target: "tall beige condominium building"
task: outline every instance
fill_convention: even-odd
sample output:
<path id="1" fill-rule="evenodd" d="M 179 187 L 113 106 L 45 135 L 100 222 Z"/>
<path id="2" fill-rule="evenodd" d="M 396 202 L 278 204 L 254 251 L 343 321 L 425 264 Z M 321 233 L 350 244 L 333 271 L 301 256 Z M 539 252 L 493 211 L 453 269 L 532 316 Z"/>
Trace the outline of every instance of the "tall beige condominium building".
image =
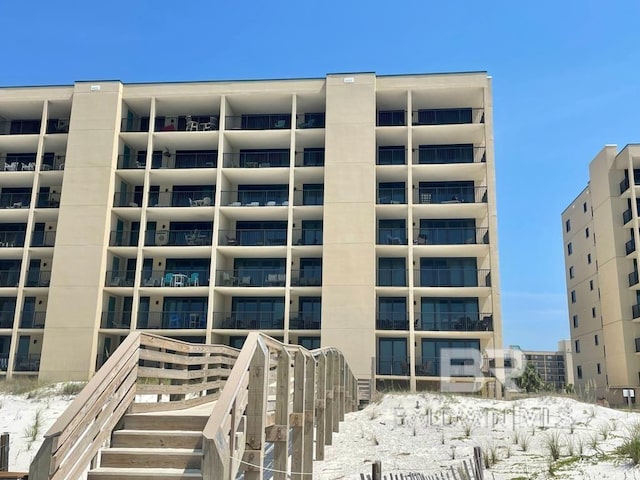
<path id="1" fill-rule="evenodd" d="M 639 255 L 634 238 L 638 236 L 640 201 L 640 145 L 628 145 L 618 153 L 616 145 L 607 145 L 593 160 L 589 167 L 590 182 L 562 214 L 564 250 L 571 336 L 576 387 L 585 391 L 595 391 L 599 397 L 606 398 L 613 403 L 623 403 L 622 389 L 639 386 L 640 363 L 640 293 L 638 279 L 638 263 Z"/>
<path id="2" fill-rule="evenodd" d="M 435 385 L 440 373 L 439 352 L 444 347 L 467 346 L 482 350 L 502 346 L 499 296 L 491 84 L 486 73 L 381 76 L 358 72 L 313 79 L 137 84 L 108 81 L 78 82 L 71 86 L 0 88 L 0 353 L 5 376 L 32 375 L 48 380 L 87 379 L 131 330 L 146 330 L 194 342 L 212 342 L 241 346 L 249 330 L 259 329 L 279 339 L 311 348 L 328 345 L 342 348 L 357 376 L 367 378 L 374 367 L 377 380 L 421 388 Z"/>

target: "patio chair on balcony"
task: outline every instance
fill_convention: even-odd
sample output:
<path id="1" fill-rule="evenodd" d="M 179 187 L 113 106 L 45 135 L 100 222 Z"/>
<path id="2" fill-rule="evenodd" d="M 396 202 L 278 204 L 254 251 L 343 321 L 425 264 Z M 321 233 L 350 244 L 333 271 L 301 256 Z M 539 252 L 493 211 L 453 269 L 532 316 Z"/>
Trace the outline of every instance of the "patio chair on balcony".
<path id="1" fill-rule="evenodd" d="M 199 124 L 199 129 L 203 131 L 217 130 L 218 124 L 217 120 L 215 117 L 211 116 L 209 122 L 203 122 Z"/>
<path id="2" fill-rule="evenodd" d="M 4 168 L 5 171 L 16 171 L 18 170 L 19 162 L 11 162 L 9 163 L 5 163 Z"/>
<path id="3" fill-rule="evenodd" d="M 172 286 L 173 284 L 173 273 L 166 273 L 164 277 L 162 282 L 162 286 Z"/>
<path id="4" fill-rule="evenodd" d="M 308 128 L 312 128 L 315 126 L 316 120 L 317 119 L 313 118 L 308 121 L 302 123 L 297 127 L 301 129 Z"/>
<path id="5" fill-rule="evenodd" d="M 233 246 L 237 246 L 238 244 L 237 239 L 232 237 L 229 237 L 225 232 L 226 245 Z"/>
<path id="6" fill-rule="evenodd" d="M 187 115 L 186 118 L 186 126 L 185 130 L 188 131 L 198 131 L 198 126 L 199 126 L 198 122 L 194 121 L 193 120 L 191 115 Z"/>
<path id="7" fill-rule="evenodd" d="M 274 123 L 274 127 L 272 127 L 278 129 L 281 128 L 285 128 L 286 122 L 286 120 L 278 120 Z"/>
<path id="8" fill-rule="evenodd" d="M 199 273 L 191 273 L 191 274 L 188 281 L 190 287 L 191 286 L 199 286 Z"/>
<path id="9" fill-rule="evenodd" d="M 202 206 L 211 206 L 212 204 L 212 200 L 210 197 L 206 196 L 202 198 Z"/>
<path id="10" fill-rule="evenodd" d="M 239 284 L 239 286 L 251 286 L 251 276 L 245 276 L 241 277 Z"/>

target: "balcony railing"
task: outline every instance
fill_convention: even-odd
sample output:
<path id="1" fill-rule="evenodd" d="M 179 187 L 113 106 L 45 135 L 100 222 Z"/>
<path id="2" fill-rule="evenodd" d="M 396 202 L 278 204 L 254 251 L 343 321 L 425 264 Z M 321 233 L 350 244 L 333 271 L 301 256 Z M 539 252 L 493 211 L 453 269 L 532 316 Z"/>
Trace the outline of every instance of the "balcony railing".
<path id="1" fill-rule="evenodd" d="M 12 209 L 28 208 L 30 204 L 31 195 L 30 191 L 26 193 L 0 193 L 0 208 L 14 208 Z"/>
<path id="2" fill-rule="evenodd" d="M 622 216 L 623 218 L 623 224 L 625 224 L 632 220 L 632 212 L 631 208 L 628 208 L 628 209 L 624 211 Z"/>
<path id="3" fill-rule="evenodd" d="M 407 150 L 404 148 L 379 148 L 377 154 L 377 165 L 407 165 Z"/>
<path id="4" fill-rule="evenodd" d="M 624 178 L 620 183 L 619 185 L 620 187 L 620 192 L 621 194 L 625 192 L 629 187 L 630 185 L 629 180 L 628 178 Z"/>
<path id="5" fill-rule="evenodd" d="M 151 164 L 152 169 L 163 169 L 167 168 L 180 169 L 205 168 L 209 169 L 217 167 L 217 159 L 218 155 L 217 151 L 209 152 L 190 152 L 186 151 L 181 153 L 171 154 L 163 153 L 162 157 L 159 161 L 154 157 Z"/>
<path id="6" fill-rule="evenodd" d="M 41 127 L 41 119 L 22 119 L 20 120 L 16 120 L 0 121 L 0 135 L 14 135 L 39 134 Z"/>
<path id="7" fill-rule="evenodd" d="M 628 255 L 634 252 L 636 248 L 635 244 L 635 240 L 636 239 L 632 238 L 630 240 L 625 243 L 625 250 L 627 255 Z"/>
<path id="8" fill-rule="evenodd" d="M 0 248 L 5 247 L 23 247 L 25 239 L 25 231 L 0 231 Z"/>
<path id="9" fill-rule="evenodd" d="M 216 320 L 216 324 L 215 328 L 226 329 L 239 329 L 244 330 L 267 329 L 284 329 L 284 320 L 282 313 L 257 311 L 233 311 L 229 312 L 221 312 L 213 314 Z"/>
<path id="10" fill-rule="evenodd" d="M 325 113 L 312 113 L 309 112 L 296 115 L 296 120 L 297 128 L 300 129 L 325 128 Z"/>
<path id="11" fill-rule="evenodd" d="M 289 328 L 296 330 L 319 330 L 321 327 L 321 318 L 319 314 L 310 314 L 302 312 L 290 312 Z"/>
<path id="12" fill-rule="evenodd" d="M 227 116 L 225 127 L 228 130 L 259 130 L 282 129 L 291 129 L 291 114 L 243 114 L 245 115 L 233 116 Z"/>
<path id="13" fill-rule="evenodd" d="M 118 230 L 112 231 L 110 233 L 109 246 L 137 246 L 139 234 L 139 230 Z"/>
<path id="14" fill-rule="evenodd" d="M 406 357 L 393 356 L 395 357 L 377 357 L 377 369 L 376 371 L 377 375 L 385 375 L 408 376 L 410 375 L 410 368 L 409 359 Z"/>
<path id="15" fill-rule="evenodd" d="M 417 357 L 416 360 L 415 372 L 416 376 L 440 376 L 440 358 L 436 357 L 425 357 Z"/>
<path id="16" fill-rule="evenodd" d="M 14 311 L 12 306 L 12 310 L 6 310 L 0 311 L 0 329 L 9 329 L 13 327 L 14 317 Z"/>
<path id="17" fill-rule="evenodd" d="M 632 305 L 632 317 L 633 319 L 640 318 L 640 304 L 634 304 L 636 305 Z"/>
<path id="18" fill-rule="evenodd" d="M 634 339 L 635 343 L 635 351 L 636 353 L 640 353 L 640 338 L 636 338 Z"/>
<path id="19" fill-rule="evenodd" d="M 61 194 L 57 192 L 44 192 L 37 194 L 36 205 L 37 208 L 59 208 L 60 202 Z"/>
<path id="20" fill-rule="evenodd" d="M 190 132 L 203 131 L 214 131 L 219 129 L 219 117 L 216 115 L 207 114 L 203 115 L 190 115 L 168 116 L 160 116 L 155 119 L 155 132 L 165 132 L 186 131 Z"/>
<path id="21" fill-rule="evenodd" d="M 288 198 L 288 190 L 242 190 L 238 191 L 221 191 L 222 205 L 238 207 L 243 206 L 243 207 L 274 206 L 285 206 L 289 205 Z"/>
<path id="22" fill-rule="evenodd" d="M 206 311 L 184 311 L 182 312 L 139 312 L 138 317 L 138 328 L 145 329 L 202 329 L 206 328 L 207 315 Z"/>
<path id="23" fill-rule="evenodd" d="M 450 228 L 414 228 L 414 244 L 419 245 L 450 245 L 473 244 L 489 244 L 488 228 L 484 227 L 480 228 L 468 227 L 452 227 Z"/>
<path id="24" fill-rule="evenodd" d="M 183 230 L 174 229 L 168 230 L 145 231 L 145 246 L 208 246 L 212 244 L 212 240 L 213 230 L 201 230 L 197 229 L 189 230 Z"/>
<path id="25" fill-rule="evenodd" d="M 422 146 L 413 150 L 413 164 L 447 164 L 470 163 L 479 163 L 486 162 L 486 151 L 485 147 L 475 147 L 472 145 L 443 145 L 439 146 Z"/>
<path id="26" fill-rule="evenodd" d="M 142 203 L 142 194 L 138 192 L 114 192 L 114 200 L 113 207 L 140 207 Z"/>
<path id="27" fill-rule="evenodd" d="M 319 167 L 324 166 L 325 158 L 325 153 L 324 148 L 320 149 L 316 149 L 300 152 L 296 152 L 295 157 L 295 166 L 300 167 Z"/>
<path id="28" fill-rule="evenodd" d="M 293 229 L 293 245 L 301 246 L 314 245 L 322 245 L 323 239 L 323 233 L 322 229 L 304 228 L 306 229 Z"/>
<path id="29" fill-rule="evenodd" d="M 17 287 L 19 278 L 20 272 L 19 270 L 0 270 L 0 287 Z"/>
<path id="30" fill-rule="evenodd" d="M 469 187 L 422 187 L 417 190 L 417 198 L 414 199 L 415 202 L 421 204 L 447 204 L 470 203 L 487 203 L 487 186 Z"/>
<path id="31" fill-rule="evenodd" d="M 55 244 L 56 234 L 56 230 L 48 230 L 46 231 L 34 231 L 32 236 L 31 245 L 33 247 L 53 247 Z"/>
<path id="32" fill-rule="evenodd" d="M 446 313 L 423 313 L 415 320 L 415 329 L 419 331 L 463 331 L 467 332 L 476 331 L 493 331 L 493 319 L 491 314 L 470 312 L 462 314 L 458 313 Z"/>
<path id="33" fill-rule="evenodd" d="M 263 269 L 255 268 L 250 269 L 238 270 L 218 270 L 216 284 L 220 286 L 255 287 L 280 287 L 285 285 L 286 277 L 285 273 L 280 269 L 267 268 Z"/>
<path id="34" fill-rule="evenodd" d="M 165 270 L 156 270 L 143 272 L 142 287 L 196 287 L 209 285 L 209 270 L 207 266 L 206 268 L 202 269 L 193 270 L 177 268 L 169 271 Z"/>
<path id="35" fill-rule="evenodd" d="M 281 151 L 255 151 L 236 153 L 224 153 L 224 168 L 262 168 L 289 167 L 290 163 L 290 154 L 289 150 L 283 150 Z"/>
<path id="36" fill-rule="evenodd" d="M 36 164 L 36 153 L 25 153 L 23 154 L 12 154 L 9 156 L 0 156 L 0 162 L 3 171 L 34 171 Z"/>
<path id="37" fill-rule="evenodd" d="M 41 329 L 45 327 L 45 323 L 46 311 L 39 311 L 35 312 L 22 312 L 20 324 L 20 328 L 31 329 Z"/>
<path id="38" fill-rule="evenodd" d="M 142 117 L 132 116 L 127 118 L 122 118 L 121 123 L 121 132 L 149 132 L 149 117 Z"/>
<path id="39" fill-rule="evenodd" d="M 55 171 L 64 170 L 65 160 L 65 155 L 48 155 L 46 154 L 42 156 L 42 162 L 40 168 L 41 171 Z"/>
<path id="40" fill-rule="evenodd" d="M 41 356 L 40 354 L 27 354 L 25 355 L 17 355 L 15 359 L 15 365 L 14 370 L 21 372 L 35 372 L 39 371 L 40 362 Z"/>
<path id="41" fill-rule="evenodd" d="M 219 245 L 228 246 L 282 246 L 287 244 L 287 229 L 241 229 L 239 230 L 219 230 Z"/>
<path id="42" fill-rule="evenodd" d="M 377 126 L 406 126 L 406 110 L 380 110 L 377 114 Z"/>
<path id="43" fill-rule="evenodd" d="M 407 204 L 407 189 L 403 187 L 404 188 L 377 188 L 377 204 Z"/>
<path id="44" fill-rule="evenodd" d="M 459 124 L 484 123 L 484 111 L 480 108 L 446 108 L 442 109 L 421 109 L 412 111 L 412 125 L 436 125 Z"/>
<path id="45" fill-rule="evenodd" d="M 405 287 L 407 286 L 407 270 L 403 268 L 385 268 L 377 270 L 377 286 Z"/>
<path id="46" fill-rule="evenodd" d="M 135 270 L 121 271 L 117 271 L 111 270 L 106 272 L 105 286 L 116 287 L 132 287 L 134 283 L 134 280 L 136 272 Z"/>
<path id="47" fill-rule="evenodd" d="M 33 270 L 28 270 L 26 279 L 25 284 L 26 287 L 47 287 L 50 285 L 51 273 L 50 271 L 42 271 L 38 269 Z"/>
<path id="48" fill-rule="evenodd" d="M 291 270 L 291 286 L 322 286 L 322 272 L 320 267 L 308 269 L 298 270 Z"/>
<path id="49" fill-rule="evenodd" d="M 490 273 L 490 269 L 442 268 L 427 268 L 423 269 L 418 269 L 414 270 L 415 277 L 414 282 L 415 286 L 422 287 L 486 287 L 491 286 Z"/>
<path id="50" fill-rule="evenodd" d="M 9 360 L 9 354 L 7 353 L 0 353 L 0 371 L 2 371 L 6 372 L 8 368 Z"/>
<path id="51" fill-rule="evenodd" d="M 57 118 L 55 119 L 51 119 L 47 120 L 47 126 L 46 133 L 48 134 L 69 133 L 69 128 L 70 118 Z"/>
<path id="52" fill-rule="evenodd" d="M 314 206 L 323 205 L 324 201 L 324 190 L 316 189 L 318 190 L 310 189 L 311 190 L 294 191 L 294 205 L 299 206 Z"/>
<path id="53" fill-rule="evenodd" d="M 404 312 L 403 313 L 393 314 L 387 314 L 378 313 L 376 319 L 376 328 L 380 330 L 396 330 L 405 331 L 409 330 L 409 326 L 408 313 Z"/>
<path id="54" fill-rule="evenodd" d="M 214 206 L 214 192 L 208 192 L 204 193 L 200 190 L 195 191 L 163 192 L 149 192 L 149 207 L 193 207 Z"/>
<path id="55" fill-rule="evenodd" d="M 628 279 L 629 285 L 630 287 L 635 285 L 638 284 L 639 280 L 638 271 L 634 271 L 628 274 Z"/>
<path id="56" fill-rule="evenodd" d="M 377 245 L 383 245 L 385 244 L 390 245 L 407 245 L 408 242 L 407 239 L 406 229 L 402 228 L 379 228 L 377 235 Z"/>
<path id="57" fill-rule="evenodd" d="M 131 325 L 132 313 L 131 311 L 103 311 L 101 319 L 101 328 L 125 329 L 129 329 Z"/>

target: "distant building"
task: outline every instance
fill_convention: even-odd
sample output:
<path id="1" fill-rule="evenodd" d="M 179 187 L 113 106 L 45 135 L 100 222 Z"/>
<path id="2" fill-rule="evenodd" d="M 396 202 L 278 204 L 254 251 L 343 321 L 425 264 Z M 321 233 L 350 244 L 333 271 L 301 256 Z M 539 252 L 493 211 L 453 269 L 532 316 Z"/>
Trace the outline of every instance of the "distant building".
<path id="1" fill-rule="evenodd" d="M 563 340 L 558 343 L 558 351 L 523 351 L 528 363 L 532 363 L 545 383 L 552 385 L 558 391 L 565 389 L 566 385 L 573 384 L 573 376 L 569 366 L 572 365 L 570 342 L 569 340 Z"/>
<path id="2" fill-rule="evenodd" d="M 594 391 L 598 398 L 606 397 L 612 404 L 623 404 L 622 388 L 639 387 L 640 365 L 640 285 L 638 279 L 638 263 L 640 256 L 635 239 L 640 233 L 640 199 L 640 145 L 628 145 L 619 152 L 616 145 L 606 145 L 589 165 L 589 184 L 562 213 L 563 242 L 571 337 L 575 366 L 575 383 L 578 391 Z"/>

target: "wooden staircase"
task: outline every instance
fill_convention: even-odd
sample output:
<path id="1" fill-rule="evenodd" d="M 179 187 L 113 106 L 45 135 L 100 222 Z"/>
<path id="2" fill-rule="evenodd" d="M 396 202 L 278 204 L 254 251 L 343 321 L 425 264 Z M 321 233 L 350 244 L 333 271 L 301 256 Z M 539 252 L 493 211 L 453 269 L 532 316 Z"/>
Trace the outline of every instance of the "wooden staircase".
<path id="1" fill-rule="evenodd" d="M 163 480 L 189 480 L 202 479 L 201 469 L 202 457 L 202 432 L 209 418 L 210 413 L 191 414 L 186 410 L 181 412 L 133 414 L 127 414 L 124 418 L 124 428 L 113 432 L 111 446 L 100 451 L 98 458 L 99 467 L 88 472 L 88 480 L 147 480 L 155 478 Z"/>

